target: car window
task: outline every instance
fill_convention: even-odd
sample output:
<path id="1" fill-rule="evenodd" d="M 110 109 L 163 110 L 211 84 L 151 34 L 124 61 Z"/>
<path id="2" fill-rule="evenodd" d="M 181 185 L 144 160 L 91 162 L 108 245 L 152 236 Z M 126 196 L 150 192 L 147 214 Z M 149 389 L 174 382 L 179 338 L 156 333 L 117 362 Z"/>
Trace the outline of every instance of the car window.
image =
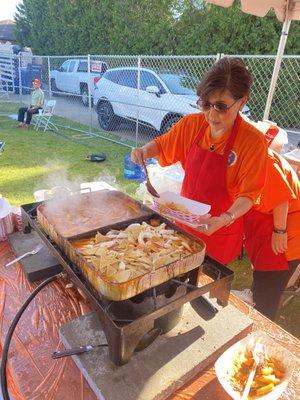
<path id="1" fill-rule="evenodd" d="M 137 70 L 125 70 L 121 71 L 118 82 L 119 85 L 121 85 L 133 88 L 137 88 Z"/>
<path id="2" fill-rule="evenodd" d="M 141 71 L 140 78 L 140 89 L 145 91 L 148 86 L 154 86 L 158 87 L 161 93 L 165 92 L 165 90 L 163 86 L 159 80 L 150 72 L 146 71 Z"/>
<path id="3" fill-rule="evenodd" d="M 61 72 L 67 72 L 68 70 L 68 68 L 70 61 L 65 61 L 60 68 Z"/>
<path id="4" fill-rule="evenodd" d="M 73 72 L 74 70 L 74 66 L 75 68 L 76 60 L 75 62 L 74 60 L 70 62 L 68 70 L 69 72 Z"/>
<path id="5" fill-rule="evenodd" d="M 88 68 L 87 61 L 80 61 L 79 63 L 78 70 L 76 71 L 81 72 L 88 72 Z"/>
<path id="6" fill-rule="evenodd" d="M 120 74 L 120 70 L 109 70 L 111 71 L 106 71 L 104 75 L 102 76 L 106 79 L 109 80 L 114 83 L 118 83 L 118 79 Z"/>
<path id="7" fill-rule="evenodd" d="M 195 94 L 198 82 L 198 81 L 195 77 L 184 75 L 180 75 L 168 73 L 161 73 L 159 75 L 170 91 L 171 93 L 180 95 L 184 95 Z"/>

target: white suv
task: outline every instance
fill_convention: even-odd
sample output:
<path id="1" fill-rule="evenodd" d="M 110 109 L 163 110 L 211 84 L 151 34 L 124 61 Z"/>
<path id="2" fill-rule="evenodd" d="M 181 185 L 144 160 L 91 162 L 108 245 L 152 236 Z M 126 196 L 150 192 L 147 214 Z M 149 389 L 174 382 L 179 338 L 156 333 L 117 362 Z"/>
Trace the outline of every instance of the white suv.
<path id="1" fill-rule="evenodd" d="M 190 113 L 197 112 L 196 102 L 198 98 L 195 93 L 197 83 L 197 79 L 183 74 L 179 74 L 172 72 L 157 72 L 151 69 L 141 68 L 138 77 L 138 69 L 133 67 L 108 69 L 97 83 L 94 92 L 94 102 L 98 116 L 100 127 L 105 130 L 111 130 L 116 128 L 120 118 L 124 118 L 132 120 L 138 119 L 141 124 L 153 127 L 158 131 L 165 132 L 184 115 Z M 138 91 L 138 78 L 140 83 Z"/>
<path id="2" fill-rule="evenodd" d="M 199 112 L 196 103 L 199 97 L 195 94 L 198 82 L 197 78 L 181 73 L 166 71 L 155 71 L 151 69 L 144 68 L 140 68 L 140 74 L 138 74 L 138 68 L 132 67 L 121 67 L 107 70 L 96 84 L 94 92 L 94 103 L 98 116 L 98 120 L 101 128 L 105 130 L 111 130 L 115 129 L 122 118 L 136 121 L 138 119 L 141 124 L 154 128 L 160 132 L 165 132 L 184 115 L 191 113 Z"/>

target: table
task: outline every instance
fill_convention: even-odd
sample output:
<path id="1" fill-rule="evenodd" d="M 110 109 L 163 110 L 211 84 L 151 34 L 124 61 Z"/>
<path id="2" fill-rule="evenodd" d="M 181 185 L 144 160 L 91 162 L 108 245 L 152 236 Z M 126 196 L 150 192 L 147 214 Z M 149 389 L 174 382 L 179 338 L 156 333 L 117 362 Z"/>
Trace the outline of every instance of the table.
<path id="1" fill-rule="evenodd" d="M 93 310 L 84 294 L 73 287 L 67 287 L 61 279 L 51 283 L 40 292 L 27 309 L 20 320 L 13 337 L 10 347 L 8 369 L 8 380 L 12 398 L 16 400 L 96 400 L 95 396 L 70 357 L 52 361 L 51 356 L 53 351 L 63 348 L 58 335 L 59 326 L 81 315 L 87 314 Z M 5 269 L 4 265 L 13 259 L 14 255 L 8 242 L 0 242 L 0 354 L 9 325 L 18 310 L 30 293 L 36 287 L 37 283 L 32 284 L 27 281 L 19 263 Z M 172 395 L 168 400 L 219 400 L 230 400 L 215 376 L 213 365 L 200 373 L 191 381 Z M 253 330 L 263 330 L 298 357 L 300 357 L 300 341 L 232 295 L 229 301 L 241 311 L 250 316 L 254 323 Z M 300 398 L 300 360 L 288 387 L 282 396 L 281 400 L 295 400 Z"/>

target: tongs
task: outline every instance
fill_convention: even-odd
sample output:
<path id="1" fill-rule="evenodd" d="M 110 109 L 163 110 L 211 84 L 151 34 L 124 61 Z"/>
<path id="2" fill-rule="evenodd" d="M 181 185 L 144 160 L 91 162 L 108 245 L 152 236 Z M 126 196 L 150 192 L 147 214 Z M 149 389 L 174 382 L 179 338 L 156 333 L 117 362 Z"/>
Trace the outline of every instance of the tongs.
<path id="1" fill-rule="evenodd" d="M 146 179 L 146 187 L 149 193 L 153 196 L 159 198 L 160 196 L 159 194 L 153 186 L 150 181 L 150 180 L 147 168 L 144 159 L 142 162 L 143 169 L 144 168 Z"/>

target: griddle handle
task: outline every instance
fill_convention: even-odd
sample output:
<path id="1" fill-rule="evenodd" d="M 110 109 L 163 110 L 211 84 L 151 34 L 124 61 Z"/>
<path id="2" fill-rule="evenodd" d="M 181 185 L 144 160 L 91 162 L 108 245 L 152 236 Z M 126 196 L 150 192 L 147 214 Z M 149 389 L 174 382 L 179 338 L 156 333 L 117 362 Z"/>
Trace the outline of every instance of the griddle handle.
<path id="1" fill-rule="evenodd" d="M 74 355 L 85 353 L 90 351 L 96 348 L 101 346 L 102 347 L 107 346 L 107 344 L 101 344 L 103 345 L 98 345 L 94 346 L 90 345 L 73 348 L 61 351 L 57 351 L 52 353 L 52 359 L 56 359 Z"/>

